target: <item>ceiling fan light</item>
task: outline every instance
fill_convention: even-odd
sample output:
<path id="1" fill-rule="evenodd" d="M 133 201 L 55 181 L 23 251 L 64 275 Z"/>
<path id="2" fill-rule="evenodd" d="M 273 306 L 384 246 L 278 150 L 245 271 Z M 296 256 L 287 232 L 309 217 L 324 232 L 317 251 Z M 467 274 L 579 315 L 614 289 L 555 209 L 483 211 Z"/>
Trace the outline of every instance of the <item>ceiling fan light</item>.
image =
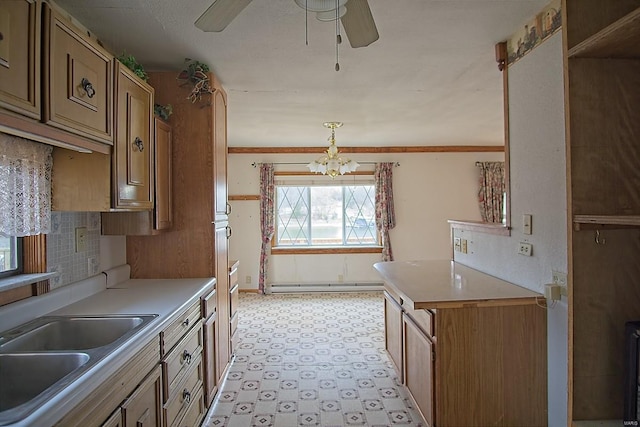
<path id="1" fill-rule="evenodd" d="M 317 20 L 324 22 L 334 21 L 336 20 L 336 16 L 335 9 L 329 11 L 317 12 L 316 15 Z M 340 6 L 338 10 L 338 18 L 340 18 L 345 15 L 347 10 L 345 6 Z"/>
<path id="2" fill-rule="evenodd" d="M 301 8 L 310 12 L 324 12 L 335 11 L 333 12 L 335 15 L 336 4 L 336 0 L 295 0 L 295 3 Z M 347 2 L 347 0 L 338 0 L 338 8 L 343 7 Z"/>

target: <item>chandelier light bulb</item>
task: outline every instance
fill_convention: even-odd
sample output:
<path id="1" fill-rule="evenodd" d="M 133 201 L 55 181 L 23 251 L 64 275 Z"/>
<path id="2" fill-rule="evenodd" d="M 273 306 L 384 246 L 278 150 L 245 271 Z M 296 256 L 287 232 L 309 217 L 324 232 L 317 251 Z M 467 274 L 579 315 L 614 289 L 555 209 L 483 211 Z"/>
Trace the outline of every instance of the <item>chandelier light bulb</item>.
<path id="1" fill-rule="evenodd" d="M 326 155 L 309 163 L 307 166 L 311 172 L 329 175 L 332 179 L 339 175 L 343 175 L 347 173 L 353 172 L 359 167 L 358 163 L 349 159 L 341 158 L 339 155 L 339 151 L 336 145 L 335 134 L 335 129 L 344 125 L 340 122 L 327 122 L 323 125 L 331 130 L 331 135 L 328 139 L 330 145 L 329 146 L 326 151 Z"/>

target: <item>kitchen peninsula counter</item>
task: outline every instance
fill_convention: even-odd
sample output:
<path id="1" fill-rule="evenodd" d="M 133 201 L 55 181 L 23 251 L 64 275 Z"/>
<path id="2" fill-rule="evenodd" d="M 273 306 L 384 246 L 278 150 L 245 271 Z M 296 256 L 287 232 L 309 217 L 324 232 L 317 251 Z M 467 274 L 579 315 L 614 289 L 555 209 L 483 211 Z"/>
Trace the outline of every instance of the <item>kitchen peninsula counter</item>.
<path id="1" fill-rule="evenodd" d="M 406 387 L 428 425 L 441 427 L 476 426 L 547 426 L 546 312 L 542 295 L 449 260 L 378 262 L 374 266 L 384 280 L 385 347 L 398 372 L 398 376 Z"/>
<path id="2" fill-rule="evenodd" d="M 450 260 L 424 260 L 422 261 L 405 261 L 383 262 L 375 263 L 374 267 L 385 280 L 385 286 L 401 296 L 409 305 L 413 309 L 428 309 L 520 305 L 535 304 L 542 295 Z"/>

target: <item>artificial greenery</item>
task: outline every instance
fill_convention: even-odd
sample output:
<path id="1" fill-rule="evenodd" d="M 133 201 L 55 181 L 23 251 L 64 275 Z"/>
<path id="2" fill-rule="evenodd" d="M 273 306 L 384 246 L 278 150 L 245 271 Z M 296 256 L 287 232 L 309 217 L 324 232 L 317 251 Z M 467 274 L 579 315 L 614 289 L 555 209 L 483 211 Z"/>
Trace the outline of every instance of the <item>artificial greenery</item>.
<path id="1" fill-rule="evenodd" d="M 122 53 L 117 59 L 128 68 L 133 71 L 136 75 L 146 82 L 149 80 L 149 77 L 145 71 L 143 65 L 139 64 L 133 55 Z"/>
<path id="2" fill-rule="evenodd" d="M 184 82 L 184 84 L 189 83 L 194 86 L 187 99 L 191 100 L 192 103 L 200 100 L 203 94 L 209 94 L 213 93 L 213 89 L 210 85 L 209 77 L 206 73 L 210 70 L 208 65 L 192 59 L 186 58 L 185 60 L 186 66 L 178 75 L 177 79 Z"/>
<path id="3" fill-rule="evenodd" d="M 162 119 L 166 121 L 173 112 L 172 109 L 172 105 L 168 104 L 164 106 L 158 103 L 154 104 L 154 114 L 158 116 Z"/>

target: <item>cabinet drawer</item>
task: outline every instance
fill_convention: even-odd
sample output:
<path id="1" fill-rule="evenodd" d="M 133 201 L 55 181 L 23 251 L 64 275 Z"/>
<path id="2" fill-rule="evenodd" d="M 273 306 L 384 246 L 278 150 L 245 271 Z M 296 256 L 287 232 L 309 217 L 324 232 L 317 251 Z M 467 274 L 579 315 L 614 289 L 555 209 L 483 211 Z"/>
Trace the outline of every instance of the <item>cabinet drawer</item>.
<path id="1" fill-rule="evenodd" d="M 3 37 L 0 41 L 0 107 L 5 108 L 36 119 L 40 119 L 40 14 L 41 6 L 39 2 L 23 0 L 0 1 L 0 33 Z"/>
<path id="2" fill-rule="evenodd" d="M 200 356 L 187 374 L 183 382 L 177 386 L 177 391 L 171 399 L 164 406 L 166 425 L 171 426 L 176 425 L 178 420 L 183 416 L 192 400 L 202 388 L 203 380 L 203 362 Z"/>
<path id="3" fill-rule="evenodd" d="M 113 116 L 112 112 L 113 100 L 113 73 L 112 56 L 92 41 L 82 35 L 82 31 L 74 26 L 49 6 L 45 4 L 44 57 L 44 104 L 43 119 L 48 124 L 103 143 L 113 145 Z"/>
<path id="4" fill-rule="evenodd" d="M 201 316 L 199 303 L 195 303 L 186 310 L 170 325 L 161 333 L 162 347 L 162 356 L 166 355 L 171 349 L 193 325 L 197 323 Z"/>
<path id="5" fill-rule="evenodd" d="M 196 325 L 170 353 L 162 363 L 163 368 L 164 390 L 164 398 L 165 402 L 172 398 L 177 391 L 177 388 L 189 371 L 189 370 L 199 358 L 202 353 L 203 346 L 202 335 L 202 329 L 200 325 Z"/>
<path id="6" fill-rule="evenodd" d="M 422 309 L 414 310 L 412 308 L 408 307 L 408 303 L 404 302 L 403 305 L 403 309 L 407 315 L 411 318 L 420 329 L 425 334 L 431 339 L 434 340 L 437 334 L 434 327 L 435 313 L 429 310 Z"/>
<path id="7" fill-rule="evenodd" d="M 201 389 L 195 395 L 191 402 L 183 419 L 179 423 L 175 424 L 175 427 L 188 427 L 199 426 L 206 412 L 206 408 L 204 400 L 204 396 Z"/>
<path id="8" fill-rule="evenodd" d="M 236 314 L 238 306 L 239 300 L 239 285 L 235 283 L 235 287 L 232 283 L 230 285 L 232 286 L 230 292 L 230 317 L 232 317 L 233 318 Z M 233 329 L 232 332 L 230 333 L 233 333 Z"/>
<path id="9" fill-rule="evenodd" d="M 216 289 L 213 290 L 201 298 L 202 310 L 202 317 L 206 319 L 207 318 L 216 312 L 217 297 L 216 296 Z"/>

